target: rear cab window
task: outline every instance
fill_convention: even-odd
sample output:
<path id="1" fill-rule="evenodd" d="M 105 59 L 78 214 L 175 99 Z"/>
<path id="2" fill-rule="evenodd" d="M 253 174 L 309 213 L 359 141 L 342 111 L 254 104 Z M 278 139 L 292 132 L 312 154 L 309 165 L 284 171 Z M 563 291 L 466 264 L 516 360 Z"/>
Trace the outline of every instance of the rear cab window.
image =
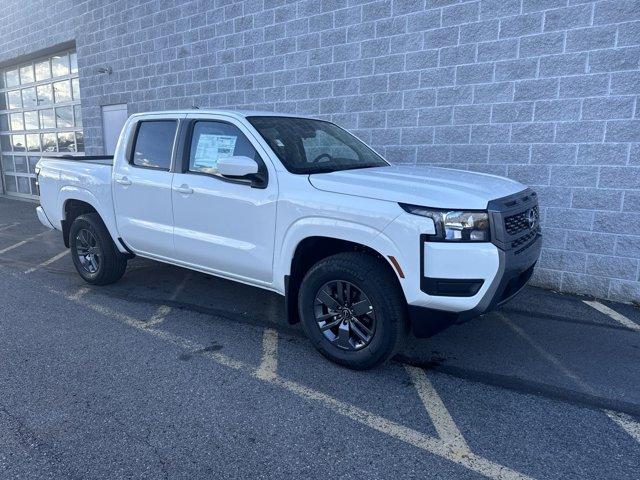
<path id="1" fill-rule="evenodd" d="M 142 120 L 138 125 L 132 153 L 131 163 L 135 166 L 170 171 L 173 149 L 177 126 L 177 120 Z"/>

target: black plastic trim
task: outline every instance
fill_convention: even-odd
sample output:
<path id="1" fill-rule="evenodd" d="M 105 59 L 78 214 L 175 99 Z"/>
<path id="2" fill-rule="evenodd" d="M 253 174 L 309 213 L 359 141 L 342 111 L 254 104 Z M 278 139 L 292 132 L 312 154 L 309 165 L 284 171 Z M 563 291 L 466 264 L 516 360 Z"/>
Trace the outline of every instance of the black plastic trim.
<path id="1" fill-rule="evenodd" d="M 421 290 L 429 295 L 455 297 L 470 297 L 476 295 L 484 283 L 484 279 L 458 279 L 442 278 L 424 277 L 421 277 Z"/>
<path id="2" fill-rule="evenodd" d="M 121 237 L 118 237 L 118 240 L 121 245 L 128 253 L 130 257 L 131 258 L 135 257 L 135 253 L 129 248 Z"/>

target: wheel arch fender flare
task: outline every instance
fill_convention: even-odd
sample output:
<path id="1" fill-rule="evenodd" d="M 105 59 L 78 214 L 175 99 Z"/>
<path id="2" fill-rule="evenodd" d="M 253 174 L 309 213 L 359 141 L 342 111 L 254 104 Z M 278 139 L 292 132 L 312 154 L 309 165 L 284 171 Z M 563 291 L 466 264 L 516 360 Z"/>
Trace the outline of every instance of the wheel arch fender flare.
<path id="1" fill-rule="evenodd" d="M 322 237 L 335 240 L 342 240 L 367 247 L 380 255 L 390 266 L 393 270 L 397 271 L 389 256 L 393 256 L 401 262 L 403 257 L 401 252 L 391 239 L 381 231 L 363 224 L 330 218 L 316 217 L 306 217 L 299 220 L 290 225 L 283 236 L 280 249 L 277 253 L 274 263 L 274 279 L 278 290 L 286 294 L 286 279 L 291 273 L 291 268 L 298 246 L 306 239 L 313 237 Z"/>
<path id="2" fill-rule="evenodd" d="M 66 209 L 68 201 L 80 201 L 88 204 L 97 212 L 107 229 L 112 239 L 121 253 L 127 253 L 127 250 L 122 246 L 118 240 L 119 235 L 116 227 L 115 218 L 113 214 L 112 207 L 105 207 L 92 192 L 83 188 L 75 186 L 66 186 L 61 188 L 58 197 L 58 210 L 61 227 L 64 229 L 63 223 L 66 219 Z"/>

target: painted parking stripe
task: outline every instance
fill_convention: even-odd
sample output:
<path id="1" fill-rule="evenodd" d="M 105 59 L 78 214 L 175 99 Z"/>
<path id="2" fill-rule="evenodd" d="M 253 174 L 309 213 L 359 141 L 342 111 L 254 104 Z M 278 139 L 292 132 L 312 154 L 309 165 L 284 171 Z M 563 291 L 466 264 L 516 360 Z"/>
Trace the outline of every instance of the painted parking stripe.
<path id="1" fill-rule="evenodd" d="M 167 305 L 161 305 L 146 323 L 147 327 L 150 327 L 158 325 L 164 322 L 168 316 L 173 310 L 173 308 Z M 175 300 L 184 288 L 188 280 L 191 276 L 190 272 L 185 275 L 185 276 L 180 284 L 176 288 L 170 298 L 170 300 Z"/>
<path id="2" fill-rule="evenodd" d="M 19 225 L 19 223 L 13 223 L 9 224 L 4 224 L 1 226 L 0 227 L 0 231 L 3 231 Z"/>
<path id="3" fill-rule="evenodd" d="M 17 243 L 0 250 L 0 254 L 4 254 L 5 253 L 21 246 L 45 234 L 49 232 L 49 230 L 47 230 L 47 231 L 39 233 Z"/>
<path id="4" fill-rule="evenodd" d="M 276 374 L 262 378 L 258 375 L 259 371 L 243 362 L 229 357 L 218 351 L 209 351 L 202 345 L 169 332 L 153 328 L 148 328 L 145 322 L 80 297 L 80 299 L 49 287 L 45 287 L 50 292 L 64 297 L 105 316 L 119 321 L 131 327 L 196 354 L 200 354 L 226 367 L 245 372 L 266 383 L 278 386 L 301 398 L 318 402 L 330 410 L 391 437 L 462 466 L 490 478 L 498 480 L 530 480 L 530 477 L 468 451 L 455 447 L 439 438 L 432 437 L 335 398 L 329 395 L 289 380 L 284 379 Z M 273 351 L 273 337 L 271 337 L 269 346 L 264 348 L 265 351 Z"/>
<path id="5" fill-rule="evenodd" d="M 462 450 L 470 451 L 469 446 L 454 421 L 442 400 L 422 369 L 405 364 L 405 368 L 408 373 L 429 416 L 440 437 L 444 442 L 457 447 Z"/>
<path id="6" fill-rule="evenodd" d="M 638 442 L 640 443 L 640 424 L 634 420 L 629 416 L 623 413 L 608 410 L 604 412 L 616 423 L 632 437 Z"/>
<path id="7" fill-rule="evenodd" d="M 23 273 L 27 274 L 31 273 L 41 268 L 43 268 L 53 263 L 67 255 L 69 253 L 68 249 L 43 262 L 38 265 L 27 270 Z"/>
<path id="8" fill-rule="evenodd" d="M 261 363 L 256 372 L 256 376 L 261 379 L 266 380 L 274 378 L 277 374 L 277 364 L 278 332 L 272 329 L 265 329 L 263 333 L 263 354 Z"/>
<path id="9" fill-rule="evenodd" d="M 590 301 L 584 300 L 583 302 L 598 311 L 608 316 L 619 323 L 628 328 L 637 332 L 640 332 L 640 325 L 634 322 L 625 316 L 612 309 L 605 305 L 599 302 L 595 301 Z"/>
<path id="10" fill-rule="evenodd" d="M 548 352 L 521 329 L 512 322 L 501 313 L 497 313 L 498 317 L 524 339 L 546 359 L 555 366 L 563 373 L 570 378 L 585 391 L 591 393 L 595 393 L 591 386 L 586 383 L 576 374 L 569 369 L 556 357 L 552 354 Z M 621 427 L 635 439 L 640 443 L 640 425 L 629 416 L 623 413 L 610 410 L 602 410 L 605 414 Z"/>

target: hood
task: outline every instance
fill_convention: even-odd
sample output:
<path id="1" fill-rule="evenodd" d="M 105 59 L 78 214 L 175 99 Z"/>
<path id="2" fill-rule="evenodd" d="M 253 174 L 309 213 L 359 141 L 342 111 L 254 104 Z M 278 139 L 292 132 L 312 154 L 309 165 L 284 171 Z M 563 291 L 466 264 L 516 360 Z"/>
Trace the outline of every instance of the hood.
<path id="1" fill-rule="evenodd" d="M 489 201 L 523 191 L 526 187 L 519 183 L 499 176 L 438 167 L 418 166 L 387 166 L 314 174 L 309 175 L 309 182 L 316 188 L 323 191 L 436 208 L 455 209 L 486 209 Z"/>

